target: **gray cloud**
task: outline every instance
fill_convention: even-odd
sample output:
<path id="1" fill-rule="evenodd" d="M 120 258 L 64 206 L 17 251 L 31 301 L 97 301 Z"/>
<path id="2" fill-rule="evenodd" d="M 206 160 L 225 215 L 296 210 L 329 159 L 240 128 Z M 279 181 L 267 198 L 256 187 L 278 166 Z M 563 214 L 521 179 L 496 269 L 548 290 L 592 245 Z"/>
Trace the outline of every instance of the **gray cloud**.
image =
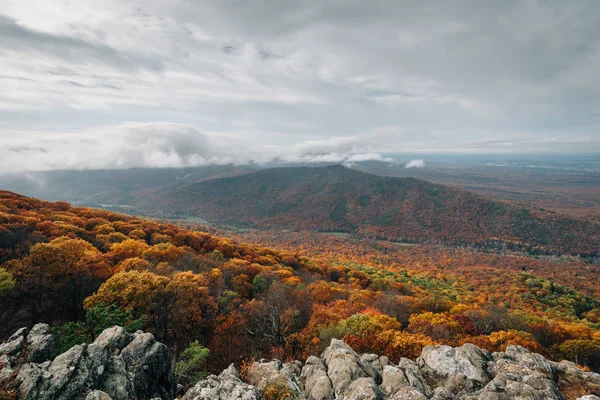
<path id="1" fill-rule="evenodd" d="M 379 153 L 369 152 L 363 138 L 338 138 L 296 143 L 290 146 L 263 146 L 240 141 L 224 143 L 213 137 L 200 132 L 191 126 L 171 123 L 129 123 L 120 125 L 95 128 L 76 134 L 46 134 L 23 137 L 16 135 L 11 139 L 4 141 L 5 146 L 0 147 L 0 170 L 5 172 L 49 170 L 54 169 L 107 169 L 141 167 L 185 167 L 212 164 L 231 164 L 264 163 L 276 160 L 290 162 L 351 162 L 371 160 L 385 160 Z"/>
<path id="2" fill-rule="evenodd" d="M 89 63 L 94 62 L 107 63 L 119 68 L 134 68 L 143 67 L 158 71 L 162 68 L 159 61 L 146 57 L 140 57 L 124 54 L 106 45 L 91 42 L 74 37 L 46 33 L 27 28 L 18 24 L 16 20 L 0 14 L 0 45 L 5 50 L 10 50 L 20 52 L 39 53 L 44 53 L 49 56 L 57 58 L 65 62 L 74 63 Z M 69 84 L 74 82 L 65 81 Z"/>
<path id="3" fill-rule="evenodd" d="M 600 3 L 590 0 L 566 3 L 558 0 L 518 0 L 494 3 L 462 0 L 451 2 L 373 1 L 228 0 L 212 2 L 145 0 L 133 4 L 115 0 L 87 0 L 78 2 L 31 0 L 26 6 L 20 0 L 5 0 L 0 18 L 0 119 L 0 147 L 6 148 L 15 137 L 51 143 L 53 149 L 64 137 L 85 138 L 110 126 L 122 127 L 171 120 L 168 130 L 163 123 L 154 125 L 170 132 L 178 124 L 204 133 L 211 143 L 226 148 L 231 143 L 250 143 L 258 153 L 251 158 L 261 160 L 261 152 L 282 159 L 346 159 L 348 155 L 390 152 L 488 152 L 571 151 L 600 152 L 600 28 Z M 108 157 L 104 165 L 145 164 L 139 153 L 131 159 Z M 20 152 L 13 162 L 28 165 L 32 153 Z M 162 156 L 165 164 L 175 162 L 166 151 Z M 220 157 L 240 158 L 233 149 Z M 195 149 L 203 160 L 209 156 Z M 184 156 L 179 162 L 192 162 Z"/>

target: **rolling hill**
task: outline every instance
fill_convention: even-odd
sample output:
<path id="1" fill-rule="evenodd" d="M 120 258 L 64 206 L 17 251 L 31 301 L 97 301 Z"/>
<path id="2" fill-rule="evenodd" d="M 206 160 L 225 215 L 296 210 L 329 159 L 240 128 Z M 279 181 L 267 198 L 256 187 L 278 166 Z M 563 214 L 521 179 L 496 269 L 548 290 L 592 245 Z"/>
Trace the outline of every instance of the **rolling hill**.
<path id="1" fill-rule="evenodd" d="M 156 216 L 159 209 L 164 217 L 185 216 L 201 217 L 212 223 L 261 228 L 305 229 L 331 232 L 340 231 L 358 235 L 398 241 L 496 245 L 541 252 L 596 254 L 600 240 L 600 226 L 595 223 L 573 219 L 561 214 L 530 208 L 510 202 L 492 200 L 465 190 L 432 183 L 412 178 L 382 177 L 339 166 L 321 167 L 294 167 L 269 169 L 237 176 L 207 180 L 183 187 L 167 188 L 138 201 L 138 209 Z"/>

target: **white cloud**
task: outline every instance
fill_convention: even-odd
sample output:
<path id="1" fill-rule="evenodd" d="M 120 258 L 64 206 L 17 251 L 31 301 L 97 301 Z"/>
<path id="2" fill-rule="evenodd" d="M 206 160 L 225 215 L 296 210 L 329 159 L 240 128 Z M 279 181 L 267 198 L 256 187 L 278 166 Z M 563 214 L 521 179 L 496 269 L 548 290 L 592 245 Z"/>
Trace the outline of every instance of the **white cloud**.
<path id="1" fill-rule="evenodd" d="M 410 160 L 405 166 L 405 168 L 421 168 L 425 167 L 425 161 L 422 159 L 412 159 L 414 160 Z"/>
<path id="2" fill-rule="evenodd" d="M 169 123 L 127 123 L 120 125 L 89 129 L 85 132 L 66 134 L 41 134 L 25 136 L 15 135 L 8 139 L 0 140 L 0 170 L 5 172 L 59 169 L 111 169 L 141 167 L 183 167 L 213 164 L 229 164 L 264 163 L 276 160 L 288 162 L 351 162 L 371 160 L 385 160 L 380 154 L 367 151 L 363 138 L 335 138 L 318 141 L 302 142 L 289 146 L 265 146 L 239 141 L 224 141 L 211 135 L 207 135 L 188 125 Z"/>
<path id="3" fill-rule="evenodd" d="M 0 139 L 11 139 L 18 131 L 54 146 L 78 124 L 84 137 L 107 126 L 122 126 L 127 122 L 172 121 L 193 127 L 220 142 L 218 136 L 234 137 L 261 150 L 286 158 L 345 159 L 347 154 L 406 150 L 431 151 L 531 151 L 539 148 L 525 146 L 515 135 L 536 143 L 545 143 L 539 151 L 600 151 L 600 143 L 592 140 L 599 125 L 600 72 L 600 3 L 590 0 L 566 4 L 560 0 L 496 2 L 474 7 L 470 1 L 440 2 L 434 7 L 407 1 L 348 2 L 309 0 L 191 2 L 187 0 L 141 0 L 134 3 L 115 0 L 3 0 L 0 16 Z M 206 162 L 205 156 L 195 161 L 176 155 L 144 152 L 141 164 Z M 12 160 L 21 164 L 35 164 L 40 156 L 22 152 Z M 506 145 L 478 142 L 482 132 Z M 65 153 L 74 166 L 80 163 L 78 155 Z M 377 134 L 390 128 L 395 132 L 380 139 Z M 54 125 L 42 134 L 37 124 Z"/>

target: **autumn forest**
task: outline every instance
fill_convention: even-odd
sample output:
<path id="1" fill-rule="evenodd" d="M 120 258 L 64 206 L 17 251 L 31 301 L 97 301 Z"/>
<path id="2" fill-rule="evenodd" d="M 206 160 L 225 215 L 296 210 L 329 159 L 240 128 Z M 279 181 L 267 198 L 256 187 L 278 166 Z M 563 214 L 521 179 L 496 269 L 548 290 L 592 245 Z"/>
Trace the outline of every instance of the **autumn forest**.
<path id="1" fill-rule="evenodd" d="M 468 342 L 492 351 L 503 351 L 508 344 L 518 344 L 556 360 L 567 359 L 595 371 L 600 371 L 600 266 L 576 256 L 532 255 L 515 251 L 488 251 L 438 244 L 409 244 L 330 233 L 278 230 L 227 231 L 191 224 L 159 222 L 96 209 L 73 207 L 64 202 L 46 202 L 2 190 L 0 199 L 0 335 L 3 339 L 22 326 L 47 321 L 59 338 L 55 350 L 57 354 L 78 343 L 93 340 L 104 328 L 118 324 L 132 331 L 142 329 L 151 332 L 171 349 L 173 361 L 182 369 L 192 349 L 203 355 L 199 374 L 220 371 L 231 363 L 240 365 L 259 358 L 302 359 L 321 352 L 332 338 L 341 338 L 359 352 L 385 354 L 393 361 L 417 357 L 424 346 L 435 344 L 459 345 Z"/>

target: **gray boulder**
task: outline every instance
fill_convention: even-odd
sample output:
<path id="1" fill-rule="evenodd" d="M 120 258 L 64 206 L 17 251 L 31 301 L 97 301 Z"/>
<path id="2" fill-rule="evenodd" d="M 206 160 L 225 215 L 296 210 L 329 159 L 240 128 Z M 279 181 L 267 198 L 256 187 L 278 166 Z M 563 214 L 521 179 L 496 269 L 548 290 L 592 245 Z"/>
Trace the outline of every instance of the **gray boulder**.
<path id="1" fill-rule="evenodd" d="M 317 357 L 311 355 L 307 360 L 301 372 L 300 379 L 304 387 L 304 393 L 307 400 L 328 400 L 333 399 L 333 387 L 331 381 L 328 376 L 323 361 Z"/>
<path id="2" fill-rule="evenodd" d="M 471 344 L 466 344 L 455 349 L 449 346 L 427 346 L 423 349 L 422 354 L 416 361 L 422 373 L 430 384 L 434 386 L 444 386 L 451 378 L 457 374 L 463 374 L 468 380 L 472 382 L 473 387 L 478 388 L 487 384 L 493 377 L 488 370 L 488 362 L 493 360 L 492 355 L 487 351 L 479 348 Z"/>
<path id="3" fill-rule="evenodd" d="M 50 328 L 48 324 L 36 324 L 27 335 L 26 346 L 28 353 L 28 362 L 40 363 L 50 359 L 54 345 L 54 337 L 50 332 Z"/>
<path id="4" fill-rule="evenodd" d="M 495 376 L 485 387 L 467 398 L 480 400 L 497 399 L 533 399 L 560 400 L 564 399 L 556 383 L 556 371 L 553 365 L 541 355 L 532 353 L 520 346 L 509 345 L 505 352 L 492 354 L 495 361 L 490 363 L 490 370 Z"/>
<path id="5" fill-rule="evenodd" d="M 354 381 L 360 378 L 371 377 L 375 383 L 381 383 L 381 376 L 373 366 L 362 361 L 357 353 L 352 348 L 342 341 L 334 338 L 322 354 L 322 358 L 327 368 L 327 374 L 332 384 L 336 396 L 340 396 L 350 385 Z"/>
<path id="6" fill-rule="evenodd" d="M 42 362 L 47 360 L 50 356 L 52 352 L 54 342 L 53 337 L 49 332 L 49 326 L 46 324 L 37 324 L 28 332 L 27 328 L 21 328 L 8 338 L 6 342 L 0 344 L 0 385 L 5 385 L 18 371 L 24 363 L 33 362 Z"/>
<path id="7" fill-rule="evenodd" d="M 112 398 L 106 393 L 99 390 L 94 390 L 90 392 L 86 396 L 85 400 L 112 400 Z"/>
<path id="8" fill-rule="evenodd" d="M 384 367 L 382 375 L 382 382 L 379 388 L 388 396 L 392 396 L 397 393 L 400 389 L 409 385 L 409 383 L 404 373 L 398 366 L 388 365 Z"/>
<path id="9" fill-rule="evenodd" d="M 564 394 L 574 398 L 590 394 L 600 395 L 600 374 L 591 372 L 587 372 L 579 368 L 575 363 L 564 360 L 558 363 L 553 363 L 556 369 L 557 385 Z"/>
<path id="10" fill-rule="evenodd" d="M 212 375 L 206 379 L 198 382 L 195 386 L 188 390 L 181 400 L 256 400 L 260 399 L 260 393 L 257 388 L 241 381 L 238 372 L 232 364 L 218 376 Z"/>
<path id="11" fill-rule="evenodd" d="M 53 360 L 41 363 L 29 362 L 22 365 L 19 369 L 15 381 L 19 394 L 23 399 L 77 400 L 107 395 L 113 400 L 161 398 L 167 400 L 174 398 L 175 386 L 174 377 L 171 372 L 170 353 L 164 344 L 156 342 L 152 334 L 139 332 L 132 335 L 120 327 L 106 329 L 91 345 L 82 344 L 73 347 Z M 39 359 L 47 358 L 51 351 L 52 339 L 48 332 L 48 327 L 36 325 L 29 334 L 25 342 L 30 358 Z"/>
<path id="12" fill-rule="evenodd" d="M 427 400 L 427 397 L 421 392 L 415 388 L 410 386 L 404 386 L 394 395 L 390 397 L 390 400 Z"/>
<path id="13" fill-rule="evenodd" d="M 385 394 L 379 389 L 374 379 L 370 377 L 363 377 L 355 380 L 346 388 L 341 398 L 348 400 L 385 400 L 386 398 Z"/>
<path id="14" fill-rule="evenodd" d="M 417 389 L 426 396 L 432 396 L 433 391 L 423 375 L 417 364 L 413 361 L 406 358 L 402 358 L 398 364 L 399 368 L 403 371 L 407 379 L 410 386 Z"/>
<path id="15" fill-rule="evenodd" d="M 264 391 L 266 387 L 272 385 L 288 387 L 293 393 L 298 394 L 303 392 L 299 378 L 301 371 L 301 364 L 294 362 L 283 364 L 278 360 L 267 361 L 261 360 L 252 364 L 248 370 L 248 382 L 252 385 L 257 387 L 259 391 Z"/>

